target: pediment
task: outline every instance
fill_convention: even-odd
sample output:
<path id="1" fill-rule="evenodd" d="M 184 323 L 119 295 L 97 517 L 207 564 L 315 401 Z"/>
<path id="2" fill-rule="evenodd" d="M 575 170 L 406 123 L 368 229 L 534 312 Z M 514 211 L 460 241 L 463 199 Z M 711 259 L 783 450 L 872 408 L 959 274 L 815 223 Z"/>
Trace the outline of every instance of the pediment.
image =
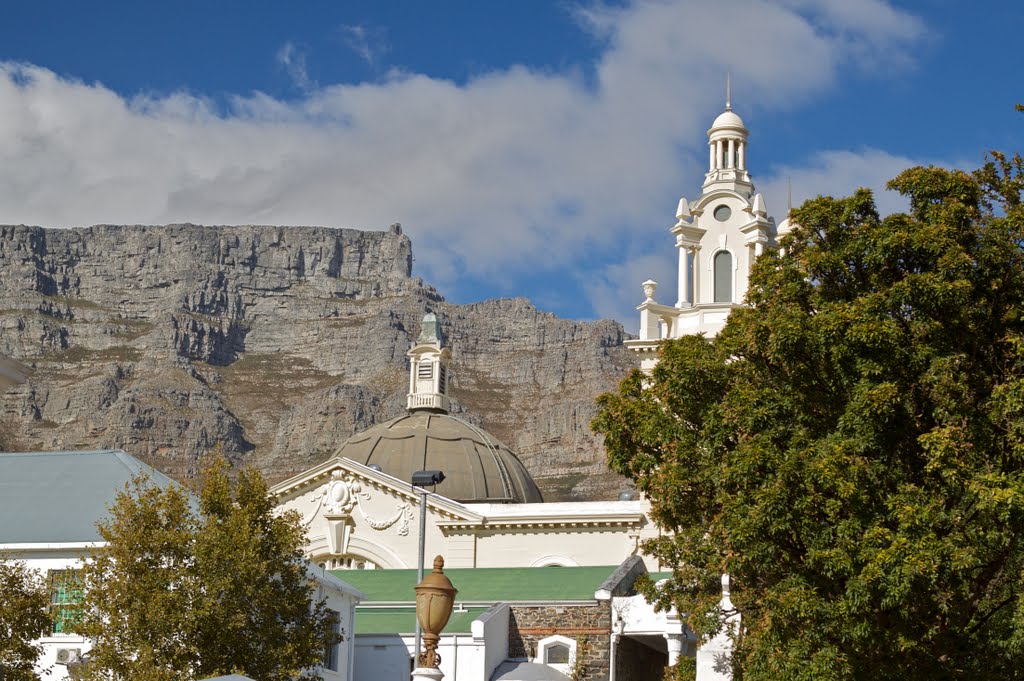
<path id="1" fill-rule="evenodd" d="M 339 515 L 349 513 L 357 501 L 355 490 L 364 495 L 369 489 L 392 498 L 396 504 L 418 506 L 421 496 L 419 488 L 414 488 L 411 484 L 343 457 L 332 457 L 324 462 L 270 488 L 269 493 L 280 506 L 298 497 L 315 493 L 313 497 L 322 507 L 325 514 Z M 485 518 L 455 501 L 432 492 L 427 497 L 427 505 L 429 510 L 448 521 L 455 521 L 470 525 L 483 523 Z"/>

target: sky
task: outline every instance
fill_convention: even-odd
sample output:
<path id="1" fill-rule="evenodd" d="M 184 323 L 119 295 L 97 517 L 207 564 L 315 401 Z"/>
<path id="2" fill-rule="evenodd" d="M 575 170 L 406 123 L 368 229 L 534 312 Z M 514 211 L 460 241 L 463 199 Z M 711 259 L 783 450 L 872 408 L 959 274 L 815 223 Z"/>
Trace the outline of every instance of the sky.
<path id="1" fill-rule="evenodd" d="M 731 73 L 733 107 L 749 128 L 748 168 L 772 215 L 785 216 L 789 182 L 795 204 L 821 193 L 844 197 L 860 186 L 873 188 L 882 213 L 903 209 L 901 198 L 883 190 L 885 182 L 907 166 L 933 164 L 970 169 L 983 163 L 986 150 L 1022 150 L 1024 119 L 1012 106 L 1024 100 L 1024 73 L 1017 53 L 1024 4 L 1007 0 L 889 2 L 885 0 L 546 0 L 423 0 L 105 2 L 4 0 L 0 5 L 0 223 L 62 228 L 100 224 L 250 224 L 305 225 L 380 230 L 397 221 L 413 241 L 414 271 L 458 304 L 502 296 L 526 296 L 544 310 L 575 319 L 615 318 L 635 330 L 643 280 L 654 277 L 674 299 L 675 248 L 669 231 L 679 197 L 698 197 L 707 161 L 707 128 L 724 106 L 725 73 Z"/>

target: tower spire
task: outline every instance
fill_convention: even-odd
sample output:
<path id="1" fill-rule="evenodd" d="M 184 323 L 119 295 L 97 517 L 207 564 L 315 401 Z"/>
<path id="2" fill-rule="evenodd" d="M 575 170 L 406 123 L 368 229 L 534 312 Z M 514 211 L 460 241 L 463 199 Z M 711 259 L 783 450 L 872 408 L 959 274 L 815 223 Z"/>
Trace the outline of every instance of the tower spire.
<path id="1" fill-rule="evenodd" d="M 729 70 L 727 70 L 726 79 L 726 94 L 725 111 L 731 111 L 731 74 Z"/>

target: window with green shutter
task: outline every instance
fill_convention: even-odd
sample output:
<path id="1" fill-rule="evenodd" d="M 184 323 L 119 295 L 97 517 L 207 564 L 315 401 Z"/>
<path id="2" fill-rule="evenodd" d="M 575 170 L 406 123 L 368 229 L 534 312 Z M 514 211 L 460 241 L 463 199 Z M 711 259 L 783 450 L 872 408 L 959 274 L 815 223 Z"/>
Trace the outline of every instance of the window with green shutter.
<path id="1" fill-rule="evenodd" d="M 55 634 L 70 633 L 78 620 L 83 594 L 83 588 L 80 575 L 78 570 L 70 569 L 66 570 L 53 570 L 49 571 L 50 595 L 50 606 L 53 622 L 52 632 Z"/>

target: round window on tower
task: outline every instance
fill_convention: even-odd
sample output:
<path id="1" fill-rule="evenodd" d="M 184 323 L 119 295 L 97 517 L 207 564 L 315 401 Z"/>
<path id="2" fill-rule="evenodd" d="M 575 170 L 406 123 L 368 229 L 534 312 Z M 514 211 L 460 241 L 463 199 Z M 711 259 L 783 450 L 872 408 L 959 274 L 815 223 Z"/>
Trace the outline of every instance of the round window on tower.
<path id="1" fill-rule="evenodd" d="M 715 219 L 721 222 L 727 221 L 731 216 L 731 210 L 728 205 L 723 204 L 716 207 L 713 212 L 713 215 Z"/>

